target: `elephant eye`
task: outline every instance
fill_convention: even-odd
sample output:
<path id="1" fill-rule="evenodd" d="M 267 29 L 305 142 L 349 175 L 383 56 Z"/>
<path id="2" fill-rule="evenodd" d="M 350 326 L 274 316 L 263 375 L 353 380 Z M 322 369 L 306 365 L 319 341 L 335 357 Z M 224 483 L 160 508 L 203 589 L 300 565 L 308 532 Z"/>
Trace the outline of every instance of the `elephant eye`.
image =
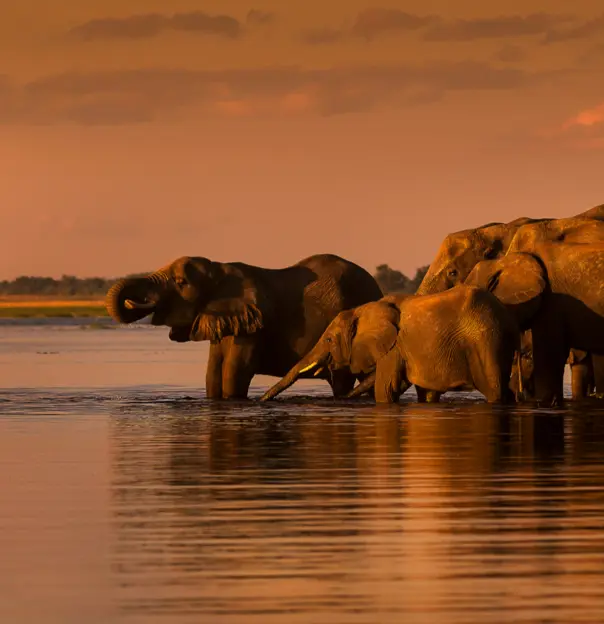
<path id="1" fill-rule="evenodd" d="M 449 269 L 447 273 L 448 276 L 453 278 L 457 276 L 458 275 L 458 271 L 455 269 Z"/>
<path id="2" fill-rule="evenodd" d="M 332 338 L 330 337 L 326 337 L 326 341 L 327 343 L 331 343 L 332 342 Z"/>
<path id="3" fill-rule="evenodd" d="M 182 287 L 186 285 L 187 285 L 187 281 L 183 278 L 175 278 L 175 282 L 178 287 Z"/>

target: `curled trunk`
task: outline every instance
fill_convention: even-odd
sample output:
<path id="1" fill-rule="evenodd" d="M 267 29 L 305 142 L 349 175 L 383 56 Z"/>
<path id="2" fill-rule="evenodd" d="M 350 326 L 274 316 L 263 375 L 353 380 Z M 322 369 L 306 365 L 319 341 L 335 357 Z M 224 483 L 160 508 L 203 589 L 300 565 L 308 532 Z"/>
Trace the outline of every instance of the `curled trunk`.
<path id="1" fill-rule="evenodd" d="M 126 278 L 119 281 L 110 288 L 106 297 L 106 307 L 109 314 L 117 323 L 130 323 L 140 320 L 153 312 L 159 298 L 161 285 L 150 276 L 139 278 Z"/>

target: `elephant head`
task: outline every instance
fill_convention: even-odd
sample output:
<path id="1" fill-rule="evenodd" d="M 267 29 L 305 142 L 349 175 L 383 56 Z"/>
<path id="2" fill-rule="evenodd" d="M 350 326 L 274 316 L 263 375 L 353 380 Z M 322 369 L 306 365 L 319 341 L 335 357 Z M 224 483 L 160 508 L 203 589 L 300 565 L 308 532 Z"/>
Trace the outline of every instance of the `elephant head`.
<path id="1" fill-rule="evenodd" d="M 540 307 L 542 297 L 548 285 L 545 268 L 535 256 L 527 253 L 512 253 L 494 260 L 486 260 L 478 263 L 466 279 L 465 283 L 483 288 L 495 294 L 515 315 L 521 330 L 528 329 L 534 316 Z"/>
<path id="2" fill-rule="evenodd" d="M 170 339 L 179 342 L 209 340 L 220 340 L 223 336 L 253 333 L 263 327 L 263 317 L 256 289 L 250 284 L 233 268 L 199 257 L 181 257 L 172 263 L 146 276 L 122 279 L 109 289 L 106 299 L 106 307 L 111 317 L 119 323 L 131 323 L 151 315 L 151 324 L 170 326 Z"/>
<path id="3" fill-rule="evenodd" d="M 416 294 L 421 295 L 442 292 L 464 281 L 477 263 L 485 260 L 497 258 L 505 254 L 514 235 L 521 226 L 531 223 L 537 223 L 548 219 L 536 219 L 525 217 L 520 217 L 508 223 L 490 223 L 480 227 L 461 231 L 448 235 L 442 243 L 436 256 L 418 289 Z"/>
<path id="4" fill-rule="evenodd" d="M 315 377 L 325 368 L 331 371 L 346 369 L 355 375 L 369 374 L 374 370 L 377 360 L 390 351 L 396 342 L 398 333 L 399 310 L 390 298 L 368 303 L 353 309 L 340 312 L 332 321 L 310 352 L 303 358 L 276 384 L 261 397 L 263 401 L 270 400 L 291 386 L 301 375 L 315 371 Z"/>

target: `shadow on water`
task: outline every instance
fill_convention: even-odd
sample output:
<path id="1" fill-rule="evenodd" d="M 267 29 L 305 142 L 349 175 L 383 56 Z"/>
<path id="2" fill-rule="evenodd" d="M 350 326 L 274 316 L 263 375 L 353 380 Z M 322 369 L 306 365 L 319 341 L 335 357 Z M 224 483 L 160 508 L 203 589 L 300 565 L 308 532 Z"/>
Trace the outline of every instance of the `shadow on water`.
<path id="1" fill-rule="evenodd" d="M 600 497 L 604 484 L 604 412 L 570 409 L 545 412 L 491 407 L 483 403 L 383 406 L 326 400 L 231 404 L 179 399 L 137 407 L 125 405 L 111 407 L 112 507 L 115 519 L 114 572 L 119 580 L 121 608 L 131 616 L 183 618 L 202 615 L 230 622 L 320 622 L 386 622 L 403 616 L 426 622 L 433 616 L 451 622 L 501 622 L 502 608 L 512 621 L 533 621 L 536 615 L 550 622 L 595 621 L 604 616 L 601 600 L 602 505 Z"/>

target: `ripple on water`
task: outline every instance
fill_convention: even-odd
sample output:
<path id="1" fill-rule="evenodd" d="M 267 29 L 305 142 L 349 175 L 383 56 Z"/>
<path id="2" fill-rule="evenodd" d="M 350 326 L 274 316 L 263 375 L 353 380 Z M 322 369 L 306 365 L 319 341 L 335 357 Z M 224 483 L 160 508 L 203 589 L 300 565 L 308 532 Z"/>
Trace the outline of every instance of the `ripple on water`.
<path id="1" fill-rule="evenodd" d="M 507 622 L 600 622 L 604 617 L 604 502 L 604 410 L 593 402 L 560 410 L 491 407 L 472 394 L 460 394 L 439 405 L 419 405 L 407 396 L 400 405 L 377 406 L 368 401 L 335 401 L 319 386 L 271 403 L 206 401 L 195 387 L 141 385 L 98 388 L 0 389 L 0 471 L 5 508 L 0 510 L 0 577 L 11 589 L 0 602 L 1 621 L 240 622 L 244 623 Z M 255 399 L 265 388 L 253 388 Z"/>

